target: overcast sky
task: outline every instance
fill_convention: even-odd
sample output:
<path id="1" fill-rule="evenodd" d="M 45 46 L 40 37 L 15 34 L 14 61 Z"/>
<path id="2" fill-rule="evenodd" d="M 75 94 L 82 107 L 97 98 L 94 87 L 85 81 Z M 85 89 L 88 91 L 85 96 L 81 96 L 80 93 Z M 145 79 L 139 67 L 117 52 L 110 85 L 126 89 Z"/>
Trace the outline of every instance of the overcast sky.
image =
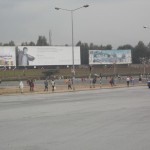
<path id="1" fill-rule="evenodd" d="M 51 37 L 53 45 L 58 45 L 71 44 L 71 13 L 66 11 L 60 10 L 59 11 L 54 9 L 55 7 L 59 7 L 67 9 L 74 9 L 82 6 L 86 4 L 91 5 L 87 8 L 83 8 L 74 12 L 74 43 L 76 44 L 79 40 L 84 43 L 93 43 L 97 45 L 104 45 L 111 44 L 114 49 L 121 45 L 130 44 L 133 46 L 137 45 L 139 41 L 143 41 L 147 45 L 150 41 L 150 29 L 144 29 L 143 26 L 145 25 L 150 27 L 150 0 L 0 0 L 0 42 L 4 43 L 13 40 L 18 46 L 23 42 L 37 41 L 39 35 L 44 35 L 49 41 L 49 31 L 51 31 L 52 35 Z"/>

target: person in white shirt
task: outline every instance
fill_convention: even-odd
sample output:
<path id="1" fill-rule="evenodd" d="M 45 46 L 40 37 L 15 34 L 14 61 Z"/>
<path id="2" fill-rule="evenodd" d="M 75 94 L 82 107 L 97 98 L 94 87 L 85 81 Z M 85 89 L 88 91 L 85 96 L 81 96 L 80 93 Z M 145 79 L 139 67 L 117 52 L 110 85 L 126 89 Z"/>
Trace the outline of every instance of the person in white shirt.
<path id="1" fill-rule="evenodd" d="M 55 86 L 55 81 L 52 79 L 51 83 L 52 87 L 52 92 L 54 92 Z"/>
<path id="2" fill-rule="evenodd" d="M 19 86 L 21 94 L 22 92 L 23 94 L 24 85 L 22 81 L 20 81 Z"/>
<path id="3" fill-rule="evenodd" d="M 128 75 L 126 79 L 127 85 L 129 88 L 130 78 Z"/>

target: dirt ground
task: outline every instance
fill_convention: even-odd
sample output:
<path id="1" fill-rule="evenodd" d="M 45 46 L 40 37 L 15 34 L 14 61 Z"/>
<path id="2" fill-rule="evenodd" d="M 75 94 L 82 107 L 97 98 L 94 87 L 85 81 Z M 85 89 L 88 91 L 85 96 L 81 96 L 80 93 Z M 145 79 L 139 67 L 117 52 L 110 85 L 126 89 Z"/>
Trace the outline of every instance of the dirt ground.
<path id="1" fill-rule="evenodd" d="M 119 84 L 121 85 L 117 85 L 113 87 L 110 86 L 109 84 L 101 85 L 101 88 L 100 85 L 95 85 L 95 87 L 91 86 L 90 84 L 84 85 L 78 85 L 80 84 L 74 86 L 76 87 L 74 88 L 76 91 L 79 90 L 86 90 L 93 89 L 108 88 L 121 87 L 125 87 L 127 85 Z M 0 95 L 14 94 L 21 93 L 20 88 L 17 86 L 6 86 L 4 87 L 0 87 Z M 23 93 L 52 93 L 52 89 L 50 85 L 48 91 L 44 91 L 44 86 L 40 85 L 36 85 L 33 92 L 30 92 L 30 90 L 29 86 L 25 86 L 23 90 Z M 67 85 L 59 85 L 57 86 L 56 87 L 56 88 L 54 92 L 64 92 L 73 91 L 73 89 L 69 89 L 69 91 Z"/>

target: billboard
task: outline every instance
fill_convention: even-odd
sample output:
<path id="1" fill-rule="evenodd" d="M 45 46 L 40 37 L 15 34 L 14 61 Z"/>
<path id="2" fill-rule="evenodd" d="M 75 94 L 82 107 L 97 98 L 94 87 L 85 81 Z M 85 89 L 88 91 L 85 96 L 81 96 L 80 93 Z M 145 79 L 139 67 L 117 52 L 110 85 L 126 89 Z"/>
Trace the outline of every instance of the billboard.
<path id="1" fill-rule="evenodd" d="M 6 47 L 2 46 L 0 48 L 0 66 L 16 66 L 16 50 L 15 52 L 16 48 L 14 47 L 8 47 L 4 46 Z"/>
<path id="2" fill-rule="evenodd" d="M 114 63 L 117 64 L 128 64 L 132 63 L 131 54 L 131 50 L 89 50 L 89 64 L 114 64 Z"/>
<path id="3" fill-rule="evenodd" d="M 44 47 L 38 46 L 19 46 L 17 49 L 18 66 L 33 66 L 56 65 L 72 65 L 72 47 L 68 46 L 42 46 Z M 74 65 L 79 65 L 81 64 L 80 55 L 80 47 L 74 47 Z"/>

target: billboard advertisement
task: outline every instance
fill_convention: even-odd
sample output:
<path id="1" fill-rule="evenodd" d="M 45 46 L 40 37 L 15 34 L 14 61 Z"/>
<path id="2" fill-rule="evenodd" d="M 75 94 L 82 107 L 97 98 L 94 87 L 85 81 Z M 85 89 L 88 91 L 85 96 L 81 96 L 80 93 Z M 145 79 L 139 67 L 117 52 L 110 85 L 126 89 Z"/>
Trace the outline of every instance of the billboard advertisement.
<path id="1" fill-rule="evenodd" d="M 16 50 L 15 52 L 16 48 L 14 47 L 8 47 L 4 46 L 6 47 L 2 46 L 0 48 L 0 66 L 16 66 Z"/>
<path id="2" fill-rule="evenodd" d="M 44 47 L 38 46 L 19 46 L 17 49 L 18 66 L 33 66 L 56 65 L 72 65 L 72 47 L 68 46 L 42 46 Z M 74 65 L 79 65 L 81 64 L 80 55 L 80 47 L 74 47 Z"/>
<path id="3" fill-rule="evenodd" d="M 132 63 L 131 54 L 131 50 L 89 50 L 89 64 L 114 64 L 114 63 L 117 64 L 128 64 Z"/>

